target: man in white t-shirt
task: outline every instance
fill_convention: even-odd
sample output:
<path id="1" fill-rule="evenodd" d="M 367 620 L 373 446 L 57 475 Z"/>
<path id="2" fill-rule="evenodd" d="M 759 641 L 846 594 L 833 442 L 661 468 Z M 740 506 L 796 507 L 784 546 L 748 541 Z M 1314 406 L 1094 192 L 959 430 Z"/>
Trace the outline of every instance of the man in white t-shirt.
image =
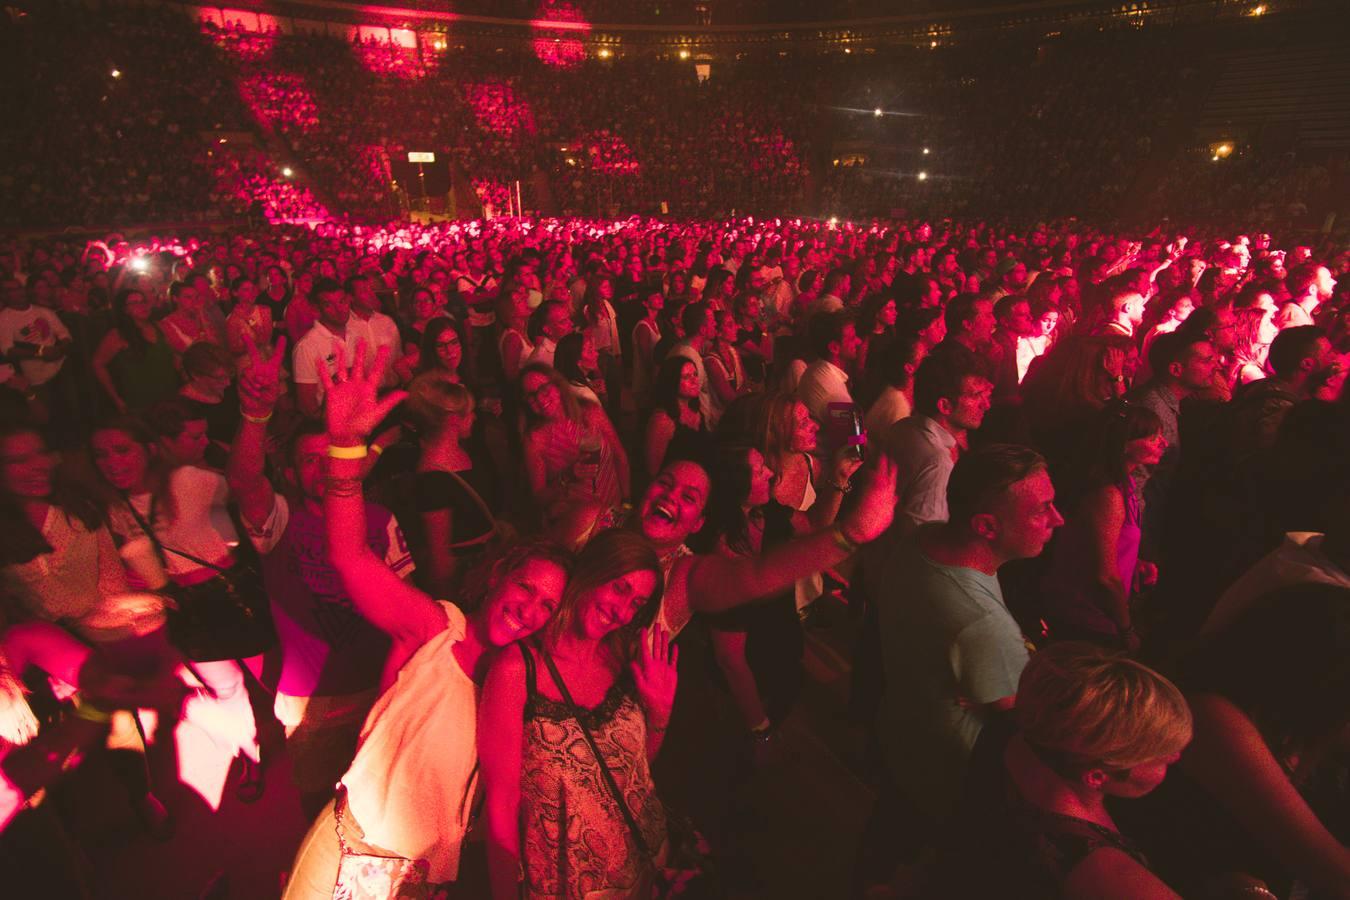
<path id="1" fill-rule="evenodd" d="M 703 361 L 703 354 L 709 347 L 716 334 L 716 317 L 706 301 L 688 304 L 682 312 L 682 322 L 687 338 L 676 343 L 669 352 L 671 356 L 683 357 L 693 362 L 700 379 L 700 406 L 707 427 L 712 429 L 720 415 L 720 409 L 714 402 Z"/>
<path id="2" fill-rule="evenodd" d="M 527 360 L 528 364 L 539 363 L 553 366 L 558 341 L 575 329 L 569 313 L 567 304 L 557 299 L 543 302 L 532 316 L 530 338 L 535 341 L 533 349 Z"/>
<path id="3" fill-rule="evenodd" d="M 317 417 L 322 412 L 323 390 L 318 373 L 320 367 L 325 367 L 331 376 L 336 373 L 337 355 L 341 354 L 345 365 L 349 366 L 354 362 L 357 340 L 366 335 L 349 333 L 349 323 L 352 318 L 350 298 L 340 284 L 330 279 L 322 279 L 315 286 L 314 295 L 317 299 L 318 320 L 297 344 L 293 352 L 292 370 L 300 409 L 306 416 Z"/>
<path id="4" fill-rule="evenodd" d="M 16 364 L 29 385 L 34 388 L 46 384 L 60 372 L 71 343 L 71 335 L 59 318 L 52 310 L 33 303 L 26 289 L 14 278 L 5 282 L 3 296 L 4 308 L 0 310 L 0 353 Z"/>
<path id="5" fill-rule="evenodd" d="M 820 427 L 822 439 L 819 453 L 827 459 L 846 442 L 849 422 L 839 416 L 854 406 L 847 370 L 855 360 L 862 343 L 857 334 L 855 321 L 848 310 L 826 313 L 816 313 L 808 323 L 808 332 L 817 358 L 806 367 L 797 386 L 797 395 Z M 835 407 L 840 412 L 832 415 L 831 407 Z"/>
<path id="6" fill-rule="evenodd" d="M 367 358 L 372 359 L 380 347 L 388 347 L 390 364 L 387 370 L 384 387 L 389 388 L 397 384 L 398 377 L 394 367 L 402 354 L 402 344 L 397 323 L 394 319 L 380 311 L 380 301 L 368 276 L 357 275 L 346 280 L 345 291 L 350 299 L 350 317 L 347 323 L 347 341 L 354 346 L 363 340 L 367 345 Z"/>

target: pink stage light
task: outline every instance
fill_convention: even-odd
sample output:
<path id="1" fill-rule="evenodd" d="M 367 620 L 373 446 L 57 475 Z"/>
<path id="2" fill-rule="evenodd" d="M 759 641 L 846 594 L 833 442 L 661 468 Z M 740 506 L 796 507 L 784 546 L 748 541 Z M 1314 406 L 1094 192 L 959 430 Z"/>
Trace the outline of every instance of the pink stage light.
<path id="1" fill-rule="evenodd" d="M 590 158 L 590 168 L 596 172 L 609 175 L 637 175 L 641 167 L 628 144 L 622 138 L 606 129 L 602 129 L 591 134 L 582 143 L 585 152 Z"/>
<path id="2" fill-rule="evenodd" d="M 357 153 L 357 168 L 364 173 L 372 184 L 387 185 L 392 184 L 392 171 L 388 151 L 381 145 L 370 145 L 360 149 Z"/>
<path id="3" fill-rule="evenodd" d="M 586 54 L 583 38 L 590 30 L 591 26 L 577 8 L 564 0 L 545 0 L 539 11 L 539 17 L 530 23 L 534 33 L 532 44 L 537 58 L 546 65 L 561 68 L 570 68 L 580 65 L 584 61 Z"/>
<path id="4" fill-rule="evenodd" d="M 507 185 L 486 179 L 474 179 L 472 183 L 476 194 L 484 208 L 485 217 L 505 214 L 510 204 L 510 190 Z"/>
<path id="5" fill-rule="evenodd" d="M 303 78 L 296 75 L 273 73 L 256 73 L 240 79 L 239 86 L 241 97 L 258 122 L 268 128 L 306 133 L 318 127 L 318 109 L 312 94 L 304 85 Z"/>
<path id="6" fill-rule="evenodd" d="M 406 80 L 420 79 L 426 74 L 417 56 L 415 44 L 411 48 L 404 46 L 399 42 L 373 39 L 364 39 L 353 47 L 353 53 L 359 62 L 368 70 L 379 75 Z"/>
<path id="7" fill-rule="evenodd" d="M 214 178 L 214 192 L 223 199 L 231 201 L 241 211 L 256 207 L 260 208 L 265 219 L 273 224 L 307 223 L 331 218 L 329 212 L 306 187 L 275 175 L 276 166 L 263 152 L 251 148 L 232 151 L 214 151 L 207 161 Z"/>
<path id="8" fill-rule="evenodd" d="M 203 32 L 226 54 L 241 62 L 257 62 L 267 59 L 272 55 L 276 42 L 275 32 L 262 32 L 246 31 L 238 27 L 224 29 L 208 21 L 203 21 Z"/>
<path id="9" fill-rule="evenodd" d="M 466 84 L 465 97 L 480 127 L 502 136 L 533 136 L 537 130 L 534 116 L 527 102 L 518 98 L 510 84 L 496 80 Z"/>

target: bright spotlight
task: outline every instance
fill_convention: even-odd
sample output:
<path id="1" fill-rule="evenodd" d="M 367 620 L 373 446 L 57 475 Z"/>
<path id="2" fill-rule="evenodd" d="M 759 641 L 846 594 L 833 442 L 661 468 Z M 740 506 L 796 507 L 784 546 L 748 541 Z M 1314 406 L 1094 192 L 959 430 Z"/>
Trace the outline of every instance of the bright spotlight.
<path id="1" fill-rule="evenodd" d="M 133 258 L 129 264 L 132 270 L 139 273 L 143 273 L 147 271 L 149 267 L 148 259 L 142 256 Z"/>
<path id="2" fill-rule="evenodd" d="M 928 173 L 925 171 L 920 171 L 917 176 L 919 181 L 926 181 L 928 178 Z"/>
<path id="3" fill-rule="evenodd" d="M 282 171 L 282 175 L 287 178 L 291 178 L 294 174 L 292 169 L 289 167 L 283 167 Z"/>
<path id="4" fill-rule="evenodd" d="M 678 54 L 678 55 L 681 60 L 688 60 L 690 57 L 690 51 L 681 49 Z"/>
<path id="5" fill-rule="evenodd" d="M 832 217 L 828 220 L 828 224 L 832 227 L 837 226 L 839 221 L 837 217 Z"/>
<path id="6" fill-rule="evenodd" d="M 930 42 L 930 49 L 936 49 L 938 45 L 938 41 L 934 40 Z"/>
<path id="7" fill-rule="evenodd" d="M 873 110 L 874 117 L 880 117 L 883 115 L 883 111 L 879 106 Z"/>
<path id="8" fill-rule="evenodd" d="M 926 147 L 925 146 L 922 150 L 922 154 L 925 155 L 929 155 L 930 153 L 930 148 Z"/>
<path id="9" fill-rule="evenodd" d="M 120 78 L 122 74 L 119 69 L 113 68 L 110 73 L 112 78 L 116 79 Z"/>
<path id="10" fill-rule="evenodd" d="M 612 52 L 607 48 L 602 48 L 598 50 L 597 55 L 599 58 L 606 59 L 610 58 L 612 56 Z"/>

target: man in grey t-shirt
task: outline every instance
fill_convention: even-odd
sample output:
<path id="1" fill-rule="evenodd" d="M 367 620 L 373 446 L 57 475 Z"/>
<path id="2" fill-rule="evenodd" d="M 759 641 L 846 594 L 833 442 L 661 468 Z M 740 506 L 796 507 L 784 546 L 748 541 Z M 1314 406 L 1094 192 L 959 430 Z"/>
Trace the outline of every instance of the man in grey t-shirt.
<path id="1" fill-rule="evenodd" d="M 1028 645 L 1005 605 L 997 578 L 998 568 L 1012 560 L 1037 556 L 1063 520 L 1054 505 L 1054 490 L 1042 456 L 1027 448 L 1010 445 L 993 445 L 964 454 L 953 470 L 947 488 L 950 521 L 926 526 L 908 538 L 896 538 L 893 551 L 867 573 L 869 593 L 878 607 L 886 687 L 879 713 L 879 731 L 889 774 L 905 800 L 935 825 L 948 818 L 959 798 L 966 762 L 986 719 L 1012 708 L 1019 676 L 1028 659 Z"/>

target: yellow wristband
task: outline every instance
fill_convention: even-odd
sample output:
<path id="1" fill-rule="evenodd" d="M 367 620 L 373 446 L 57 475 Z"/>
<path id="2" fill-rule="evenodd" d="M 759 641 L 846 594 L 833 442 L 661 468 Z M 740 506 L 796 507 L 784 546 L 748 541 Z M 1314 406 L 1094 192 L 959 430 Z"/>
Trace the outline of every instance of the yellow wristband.
<path id="1" fill-rule="evenodd" d="M 383 446 L 376 444 L 370 444 L 369 451 L 374 453 L 378 455 L 383 453 L 385 449 Z"/>
<path id="2" fill-rule="evenodd" d="M 830 534 L 837 546 L 848 553 L 852 553 L 858 550 L 859 545 L 850 539 L 845 533 L 841 525 L 833 525 L 830 530 Z"/>
<path id="3" fill-rule="evenodd" d="M 272 419 L 273 413 L 271 412 L 264 416 L 259 417 L 249 415 L 241 410 L 240 414 L 243 420 L 249 423 L 256 424 L 266 424 Z"/>
<path id="4" fill-rule="evenodd" d="M 330 445 L 328 449 L 328 457 L 340 460 L 354 460 L 366 458 L 368 455 L 368 448 L 364 445 L 341 447 L 343 446 Z"/>
<path id="5" fill-rule="evenodd" d="M 87 703 L 77 703 L 73 711 L 74 715 L 78 717 L 97 724 L 107 724 L 111 722 L 112 716 L 111 714 L 102 710 L 91 704 Z"/>

